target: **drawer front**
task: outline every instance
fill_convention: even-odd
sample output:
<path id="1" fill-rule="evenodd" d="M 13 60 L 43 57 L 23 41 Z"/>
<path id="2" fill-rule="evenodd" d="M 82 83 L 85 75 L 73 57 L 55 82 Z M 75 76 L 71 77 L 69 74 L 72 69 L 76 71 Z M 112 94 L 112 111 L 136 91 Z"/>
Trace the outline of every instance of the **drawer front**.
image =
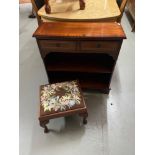
<path id="1" fill-rule="evenodd" d="M 60 41 L 46 40 L 39 40 L 39 44 L 41 49 L 45 51 L 55 51 L 53 52 L 62 51 L 74 51 L 76 48 L 76 42 L 70 41 Z"/>
<path id="2" fill-rule="evenodd" d="M 113 52 L 118 51 L 118 50 L 120 47 L 121 42 L 119 41 L 84 41 L 80 43 L 81 50 L 83 51 L 87 51 L 102 52 Z"/>

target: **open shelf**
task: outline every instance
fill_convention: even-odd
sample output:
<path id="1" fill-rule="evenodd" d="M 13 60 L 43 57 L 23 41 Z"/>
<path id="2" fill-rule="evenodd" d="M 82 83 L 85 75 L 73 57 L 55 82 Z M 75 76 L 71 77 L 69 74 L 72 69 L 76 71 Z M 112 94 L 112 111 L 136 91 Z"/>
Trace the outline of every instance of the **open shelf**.
<path id="1" fill-rule="evenodd" d="M 101 74 L 97 75 L 99 74 L 88 73 L 72 72 L 73 73 L 69 72 L 48 72 L 49 80 L 50 78 L 50 83 L 52 83 L 64 81 L 75 80 L 79 80 L 80 84 L 83 90 L 84 89 L 93 89 L 91 88 L 98 90 L 105 90 L 109 89 L 109 83 L 111 75 L 112 74 Z"/>
<path id="2" fill-rule="evenodd" d="M 108 87 L 108 83 L 104 83 L 104 82 L 100 80 L 101 81 L 96 81 L 88 79 L 86 80 L 81 80 L 83 79 L 79 80 L 81 85 L 82 89 L 93 89 L 91 88 L 98 90 L 110 89 Z"/>
<path id="3" fill-rule="evenodd" d="M 109 56 L 104 54 L 84 54 L 76 53 L 70 54 L 72 53 L 67 54 L 61 53 L 50 53 L 44 60 L 47 71 L 65 71 L 74 72 L 93 73 L 111 73 L 113 68 L 114 61 L 113 61 L 112 57 Z"/>

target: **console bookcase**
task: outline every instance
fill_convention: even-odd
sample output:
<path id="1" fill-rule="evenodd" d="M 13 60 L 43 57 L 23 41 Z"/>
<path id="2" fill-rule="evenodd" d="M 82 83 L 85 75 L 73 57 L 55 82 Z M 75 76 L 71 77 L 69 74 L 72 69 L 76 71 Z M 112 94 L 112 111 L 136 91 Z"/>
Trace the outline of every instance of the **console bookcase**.
<path id="1" fill-rule="evenodd" d="M 84 23 L 56 22 L 51 23 L 44 23 L 39 26 L 33 35 L 36 39 L 39 47 L 40 53 L 44 63 L 50 84 L 51 83 L 78 79 L 81 85 L 82 89 L 93 90 L 99 90 L 104 93 L 108 94 L 110 89 L 110 84 L 116 62 L 118 57 L 122 42 L 126 38 L 122 26 L 116 23 Z"/>

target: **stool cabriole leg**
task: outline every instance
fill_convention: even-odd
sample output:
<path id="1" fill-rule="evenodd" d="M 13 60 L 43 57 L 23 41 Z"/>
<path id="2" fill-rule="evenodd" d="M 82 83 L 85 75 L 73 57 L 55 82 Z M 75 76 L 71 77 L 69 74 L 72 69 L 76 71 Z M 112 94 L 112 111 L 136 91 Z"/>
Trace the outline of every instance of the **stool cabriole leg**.
<path id="1" fill-rule="evenodd" d="M 87 124 L 87 121 L 88 113 L 86 112 L 82 113 L 80 113 L 79 116 L 83 117 L 83 124 Z"/>
<path id="2" fill-rule="evenodd" d="M 48 133 L 49 131 L 47 126 L 46 126 L 49 122 L 49 120 L 43 120 L 45 121 L 40 121 L 40 126 L 44 128 L 44 133 Z"/>
<path id="3" fill-rule="evenodd" d="M 87 124 L 87 117 L 83 117 L 83 124 Z"/>

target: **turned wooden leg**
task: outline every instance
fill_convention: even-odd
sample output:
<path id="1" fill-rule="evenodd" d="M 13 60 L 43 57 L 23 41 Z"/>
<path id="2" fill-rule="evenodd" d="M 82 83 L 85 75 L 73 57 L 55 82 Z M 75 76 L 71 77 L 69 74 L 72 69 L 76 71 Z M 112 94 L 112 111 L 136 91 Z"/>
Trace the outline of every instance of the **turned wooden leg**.
<path id="1" fill-rule="evenodd" d="M 44 133 L 48 133 L 49 131 L 46 125 L 47 124 L 49 123 L 49 120 L 43 120 L 45 121 L 40 121 L 40 126 L 44 128 Z"/>
<path id="2" fill-rule="evenodd" d="M 47 14 L 50 14 L 51 12 L 51 8 L 49 4 L 49 0 L 44 0 L 45 2 L 45 10 Z"/>
<path id="3" fill-rule="evenodd" d="M 35 18 L 36 16 L 35 17 L 33 6 L 32 8 L 32 12 L 29 16 L 29 18 Z"/>
<path id="4" fill-rule="evenodd" d="M 130 32 L 135 32 L 135 22 L 132 26 L 132 31 Z"/>
<path id="5" fill-rule="evenodd" d="M 87 121 L 88 113 L 86 112 L 82 113 L 80 113 L 79 116 L 83 117 L 83 124 L 87 124 Z"/>
<path id="6" fill-rule="evenodd" d="M 84 10 L 85 8 L 85 4 L 84 0 L 79 0 L 80 6 L 80 10 Z"/>

